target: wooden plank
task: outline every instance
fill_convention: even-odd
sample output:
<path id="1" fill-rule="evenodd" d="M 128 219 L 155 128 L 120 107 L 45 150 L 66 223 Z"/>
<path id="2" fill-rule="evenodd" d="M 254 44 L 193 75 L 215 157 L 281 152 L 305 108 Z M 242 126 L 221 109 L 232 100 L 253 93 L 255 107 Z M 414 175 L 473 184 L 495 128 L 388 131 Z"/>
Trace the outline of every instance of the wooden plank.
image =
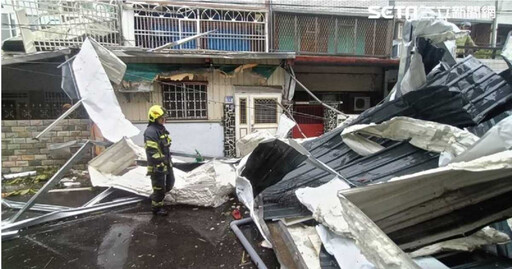
<path id="1" fill-rule="evenodd" d="M 267 225 L 271 235 L 270 239 L 275 253 L 280 263 L 282 268 L 295 269 L 306 269 L 308 268 L 299 251 L 287 229 L 285 225 L 280 221 L 275 222 L 267 223 Z"/>

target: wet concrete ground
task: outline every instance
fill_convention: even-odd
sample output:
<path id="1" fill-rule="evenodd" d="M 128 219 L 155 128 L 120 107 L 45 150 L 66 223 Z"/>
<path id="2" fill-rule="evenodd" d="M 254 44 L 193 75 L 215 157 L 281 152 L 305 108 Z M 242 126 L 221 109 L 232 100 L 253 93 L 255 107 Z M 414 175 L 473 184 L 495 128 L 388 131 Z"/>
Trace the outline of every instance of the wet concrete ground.
<path id="1" fill-rule="evenodd" d="M 240 205 L 233 200 L 217 208 L 199 208 L 188 206 L 169 206 L 170 214 L 166 217 L 153 216 L 150 212 L 149 200 L 138 204 L 81 217 L 26 230 L 21 234 L 20 238 L 2 242 L 2 268 L 179 268 L 256 268 L 229 227 L 229 223 L 234 219 L 230 215 L 233 206 Z M 88 201 L 93 194 L 73 193 L 50 193 L 38 202 L 72 206 L 79 206 Z M 262 248 L 256 245 L 263 240 L 252 224 L 241 228 L 256 248 L 268 268 L 277 268 L 279 265 L 272 250 Z M 15 211 L 2 209 L 2 218 L 8 217 Z M 27 200 L 22 197 L 15 200 Z"/>

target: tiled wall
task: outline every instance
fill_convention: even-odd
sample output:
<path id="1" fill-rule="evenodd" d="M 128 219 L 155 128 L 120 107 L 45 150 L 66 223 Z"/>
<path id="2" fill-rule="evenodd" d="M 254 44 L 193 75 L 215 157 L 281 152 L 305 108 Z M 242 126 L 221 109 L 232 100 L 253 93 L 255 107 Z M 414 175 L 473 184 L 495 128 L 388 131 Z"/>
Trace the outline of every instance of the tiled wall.
<path id="1" fill-rule="evenodd" d="M 37 141 L 33 139 L 40 132 L 53 122 L 53 120 L 3 120 L 1 124 L 2 152 L 2 174 L 15 173 L 50 167 L 59 167 L 64 164 L 69 156 L 56 157 L 52 157 L 48 148 L 49 144 L 55 144 L 77 140 L 84 140 L 89 139 L 90 135 L 91 121 L 88 119 L 65 119 L 56 126 Z M 75 169 L 85 169 L 86 163 L 90 158 L 91 154 L 86 154 L 83 159 L 74 166 Z"/>

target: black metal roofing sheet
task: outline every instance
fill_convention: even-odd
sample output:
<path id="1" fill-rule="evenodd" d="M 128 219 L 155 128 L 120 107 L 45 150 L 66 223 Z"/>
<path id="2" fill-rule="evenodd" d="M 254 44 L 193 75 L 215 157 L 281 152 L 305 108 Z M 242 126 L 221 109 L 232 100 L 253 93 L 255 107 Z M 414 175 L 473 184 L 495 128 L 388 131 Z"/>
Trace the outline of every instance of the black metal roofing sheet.
<path id="1" fill-rule="evenodd" d="M 492 125 L 491 118 L 504 112 L 512 99 L 512 87 L 507 81 L 474 58 L 470 56 L 451 68 L 432 77 L 422 89 L 408 93 L 398 99 L 381 104 L 362 113 L 352 124 L 360 124 L 379 123 L 397 116 L 405 116 L 447 124 L 459 127 L 474 127 L 483 123 Z M 341 136 L 342 129 L 336 129 L 303 145 L 313 156 L 338 172 L 357 186 L 377 182 L 385 181 L 395 176 L 399 176 L 437 167 L 438 155 L 415 147 L 406 142 L 397 142 L 381 139 L 375 141 L 386 147 L 386 149 L 366 157 L 360 156 L 343 143 Z M 294 190 L 303 187 L 315 187 L 323 184 L 335 177 L 327 172 L 314 166 L 306 161 L 300 162 L 295 152 L 294 159 L 289 159 L 290 153 L 284 154 L 286 146 L 281 145 L 274 150 L 270 144 L 260 144 L 250 157 L 247 163 L 255 173 L 246 175 L 256 191 L 255 195 L 261 193 L 265 206 L 265 218 L 276 217 L 272 212 L 284 213 L 279 207 L 286 208 L 294 215 L 309 214 L 295 197 Z M 259 156 L 258 151 L 264 152 L 269 158 Z M 286 167 L 279 170 L 280 166 Z"/>

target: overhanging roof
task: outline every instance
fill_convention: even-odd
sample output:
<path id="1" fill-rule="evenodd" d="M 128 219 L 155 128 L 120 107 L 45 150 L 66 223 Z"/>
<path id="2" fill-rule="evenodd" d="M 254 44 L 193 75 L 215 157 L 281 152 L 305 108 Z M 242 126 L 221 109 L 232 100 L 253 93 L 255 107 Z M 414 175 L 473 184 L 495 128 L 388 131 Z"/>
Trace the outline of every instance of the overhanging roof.
<path id="1" fill-rule="evenodd" d="M 298 64 L 307 64 L 340 65 L 348 65 L 355 66 L 359 65 L 384 66 L 399 66 L 399 59 L 380 58 L 372 57 L 343 56 L 328 56 L 324 55 L 320 56 L 309 56 L 301 55 L 294 58 L 293 63 Z"/>
<path id="2" fill-rule="evenodd" d="M 145 49 L 131 48 L 111 48 L 115 55 L 122 58 L 145 57 L 159 57 L 182 58 L 210 58 L 233 59 L 294 59 L 296 54 L 293 52 L 272 52 L 268 53 L 264 52 L 241 52 L 223 51 L 201 50 L 170 50 L 154 52 L 149 52 Z"/>
<path id="3" fill-rule="evenodd" d="M 62 50 L 43 52 L 38 52 L 30 54 L 11 55 L 9 56 L 3 55 L 2 58 L 2 65 L 7 65 L 20 63 L 24 63 L 34 61 L 42 60 L 68 55 L 71 53 L 71 49 L 60 49 Z"/>

